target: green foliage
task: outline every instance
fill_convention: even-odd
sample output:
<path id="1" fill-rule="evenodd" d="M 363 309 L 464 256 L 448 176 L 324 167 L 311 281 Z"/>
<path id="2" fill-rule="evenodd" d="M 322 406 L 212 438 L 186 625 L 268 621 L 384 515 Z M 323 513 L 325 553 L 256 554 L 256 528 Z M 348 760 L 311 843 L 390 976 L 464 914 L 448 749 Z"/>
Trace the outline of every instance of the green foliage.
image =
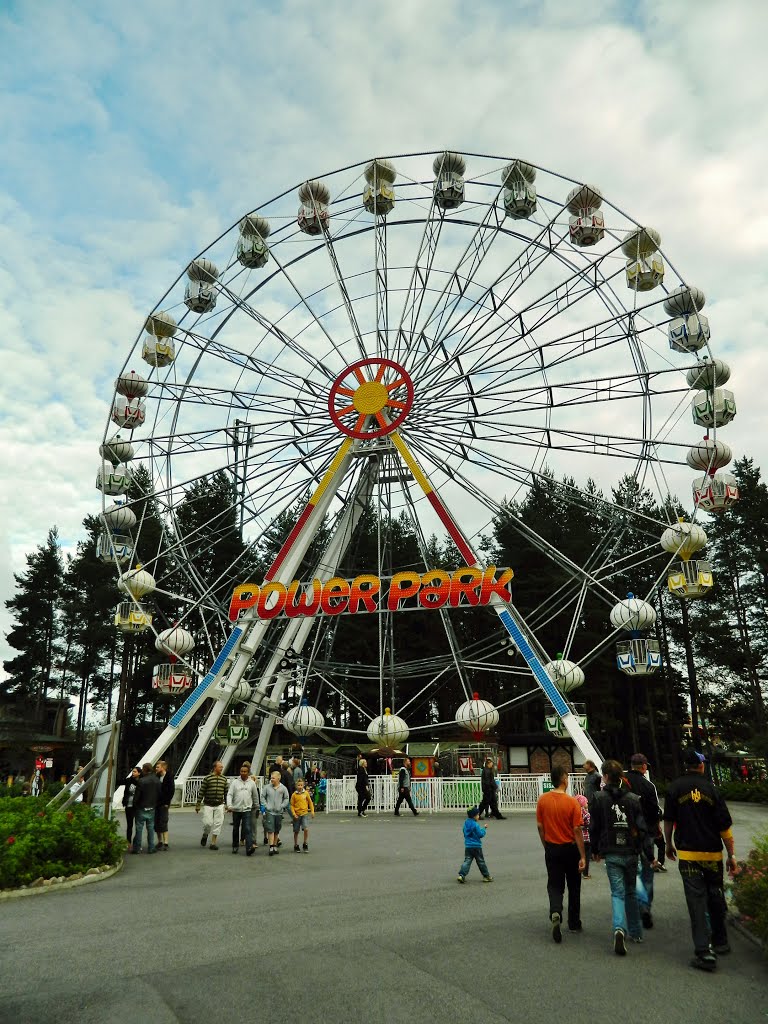
<path id="1" fill-rule="evenodd" d="M 768 782 L 751 782 L 729 781 L 718 786 L 726 801 L 758 803 L 768 804 Z"/>
<path id="2" fill-rule="evenodd" d="M 741 871 L 733 880 L 733 899 L 746 925 L 763 941 L 765 951 L 768 956 L 768 832 L 757 839 L 746 861 L 741 864 Z"/>
<path id="3" fill-rule="evenodd" d="M 46 798 L 23 798 L 7 797 L 0 799 L 0 889 L 27 885 L 39 878 L 48 878 L 88 871 L 92 867 L 117 864 L 126 849 L 126 841 L 119 836 L 116 822 L 97 817 L 89 805 L 77 804 L 64 812 L 46 809 Z"/>

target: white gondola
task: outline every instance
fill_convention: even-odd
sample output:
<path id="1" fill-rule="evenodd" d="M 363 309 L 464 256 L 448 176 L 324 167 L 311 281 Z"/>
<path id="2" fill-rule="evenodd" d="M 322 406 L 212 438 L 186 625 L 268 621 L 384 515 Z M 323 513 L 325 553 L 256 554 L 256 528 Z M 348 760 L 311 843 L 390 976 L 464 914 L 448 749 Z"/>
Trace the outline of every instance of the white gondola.
<path id="1" fill-rule="evenodd" d="M 188 282 L 185 289 L 184 302 L 188 309 L 199 314 L 210 312 L 215 308 L 217 299 L 216 283 L 219 275 L 218 269 L 212 261 L 206 258 L 199 257 L 191 262 L 187 268 Z"/>
<path id="2" fill-rule="evenodd" d="M 96 545 L 96 556 L 101 561 L 107 563 L 129 564 L 133 558 L 134 550 L 134 543 L 132 535 L 104 530 L 99 533 Z"/>
<path id="3" fill-rule="evenodd" d="M 396 179 L 396 172 L 394 164 L 387 160 L 380 159 L 373 161 L 365 167 L 364 174 L 367 183 L 363 195 L 363 206 L 371 214 L 385 215 L 393 209 L 395 204 L 395 195 L 393 184 Z"/>
<path id="4" fill-rule="evenodd" d="M 255 269 L 263 267 L 269 259 L 269 250 L 266 240 L 270 233 L 270 224 L 266 218 L 253 214 L 249 214 L 240 221 L 240 232 L 237 245 L 237 258 L 241 265 L 249 269 Z"/>
<path id="5" fill-rule="evenodd" d="M 304 737 L 316 733 L 324 727 L 325 721 L 324 717 L 316 707 L 310 705 L 306 699 L 302 699 L 299 705 L 288 710 L 283 716 L 283 725 L 290 732 L 296 735 Z"/>
<path id="6" fill-rule="evenodd" d="M 639 292 L 646 292 L 656 287 L 662 282 L 664 275 L 664 262 L 658 250 L 660 243 L 660 234 L 652 227 L 641 227 L 628 233 L 622 243 L 622 250 L 627 257 L 626 272 L 626 281 L 629 288 Z"/>
<path id="7" fill-rule="evenodd" d="M 696 392 L 691 404 L 693 420 L 696 424 L 707 428 L 722 427 L 728 424 L 735 418 L 737 410 L 735 398 L 733 392 L 724 388 L 715 388 L 712 390 Z"/>
<path id="8" fill-rule="evenodd" d="M 460 154 L 446 151 L 433 160 L 433 171 L 435 175 L 433 186 L 433 192 L 435 205 L 445 210 L 457 209 L 464 202 L 465 192 L 464 174 L 466 169 L 465 160 Z"/>
<path id="9" fill-rule="evenodd" d="M 572 243 L 580 247 L 587 247 L 595 245 L 603 239 L 605 231 L 604 216 L 600 208 L 602 201 L 602 193 L 597 186 L 585 184 L 574 188 L 569 193 L 566 199 L 566 205 L 571 215 L 569 219 L 569 235 Z"/>
<path id="10" fill-rule="evenodd" d="M 328 206 L 330 201 L 330 192 L 327 186 L 321 181 L 307 181 L 298 189 L 298 195 L 301 205 L 298 212 L 297 219 L 298 226 L 302 232 L 311 236 L 321 234 L 330 217 Z"/>
<path id="11" fill-rule="evenodd" d="M 153 666 L 152 681 L 152 688 L 162 695 L 173 697 L 178 696 L 190 690 L 193 684 L 192 674 L 187 668 L 179 664 L 161 663 Z"/>
<path id="12" fill-rule="evenodd" d="M 368 726 L 367 733 L 369 739 L 376 745 L 397 748 L 401 746 L 409 736 L 409 728 L 403 719 L 396 715 L 392 714 L 391 709 L 385 708 L 384 714 L 373 719 Z"/>
<path id="13" fill-rule="evenodd" d="M 578 665 L 559 656 L 556 660 L 547 663 L 544 667 L 557 688 L 565 696 L 580 687 L 584 684 L 585 680 L 584 672 Z"/>
<path id="14" fill-rule="evenodd" d="M 97 472 L 96 483 L 96 488 L 105 495 L 114 496 L 124 495 L 130 488 L 132 481 L 132 477 L 129 467 L 124 465 L 113 465 L 105 460 Z"/>
<path id="15" fill-rule="evenodd" d="M 617 643 L 617 667 L 627 675 L 647 675 L 655 673 L 661 667 L 661 655 L 658 641 L 650 638 L 635 638 Z"/>
<path id="16" fill-rule="evenodd" d="M 536 169 L 532 165 L 521 160 L 515 160 L 506 166 L 502 173 L 502 182 L 504 186 L 503 201 L 506 216 L 515 219 L 527 219 L 537 210 L 537 194 L 535 185 Z"/>
<path id="17" fill-rule="evenodd" d="M 142 359 L 153 367 L 164 367 L 170 365 L 175 360 L 175 344 L 173 340 L 178 328 L 175 318 L 169 313 L 165 311 L 157 311 L 148 316 L 145 323 L 145 334 L 142 340 Z"/>

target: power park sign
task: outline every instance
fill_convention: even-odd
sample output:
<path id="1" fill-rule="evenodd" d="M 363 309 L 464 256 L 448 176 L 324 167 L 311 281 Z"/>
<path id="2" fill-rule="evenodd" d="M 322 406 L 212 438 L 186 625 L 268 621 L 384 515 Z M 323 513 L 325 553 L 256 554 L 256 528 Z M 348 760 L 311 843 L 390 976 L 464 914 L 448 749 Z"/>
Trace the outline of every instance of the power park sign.
<path id="1" fill-rule="evenodd" d="M 452 571 L 436 569 L 422 572 L 401 571 L 390 578 L 367 574 L 358 575 L 352 581 L 337 577 L 322 581 L 316 578 L 306 584 L 295 580 L 287 586 L 275 580 L 263 584 L 245 583 L 235 587 L 230 603 L 229 618 L 234 623 L 245 610 L 254 609 L 256 617 L 265 620 L 306 616 L 374 613 L 384 610 L 392 612 L 404 610 L 436 610 L 445 606 L 453 609 L 488 605 L 494 596 L 507 604 L 512 598 L 509 588 L 514 573 L 511 569 L 484 568 L 463 566 Z"/>

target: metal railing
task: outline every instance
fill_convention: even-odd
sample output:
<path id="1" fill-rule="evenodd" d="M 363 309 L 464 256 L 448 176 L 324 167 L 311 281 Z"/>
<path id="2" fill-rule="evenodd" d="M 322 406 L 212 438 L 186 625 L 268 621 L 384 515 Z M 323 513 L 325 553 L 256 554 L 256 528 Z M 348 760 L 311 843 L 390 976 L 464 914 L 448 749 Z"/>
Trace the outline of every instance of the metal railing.
<path id="1" fill-rule="evenodd" d="M 428 813 L 465 811 L 473 805 L 479 805 L 482 799 L 480 777 L 443 777 L 426 779 L 411 779 L 411 795 L 415 807 Z M 549 780 L 549 775 L 499 775 L 498 805 L 500 810 L 534 810 L 537 802 Z M 355 811 L 357 806 L 357 796 L 354 776 L 346 776 L 340 779 L 328 779 L 325 813 Z M 369 776 L 372 795 L 368 810 L 372 813 L 392 813 L 398 794 L 397 779 L 389 776 Z M 573 796 L 583 792 L 583 775 L 570 775 L 569 790 Z"/>

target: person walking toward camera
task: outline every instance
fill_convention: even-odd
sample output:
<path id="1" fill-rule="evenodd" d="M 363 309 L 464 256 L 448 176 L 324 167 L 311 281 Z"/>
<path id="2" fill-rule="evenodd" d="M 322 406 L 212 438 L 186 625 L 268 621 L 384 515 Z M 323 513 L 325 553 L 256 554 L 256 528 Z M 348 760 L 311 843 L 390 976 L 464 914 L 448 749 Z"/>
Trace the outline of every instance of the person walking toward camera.
<path id="1" fill-rule="evenodd" d="M 462 829 L 465 851 L 465 858 L 458 872 L 457 881 L 463 885 L 474 860 L 477 864 L 485 883 L 494 882 L 486 864 L 482 847 L 482 841 L 488 830 L 479 824 L 480 808 L 475 806 L 468 810 Z"/>
<path id="2" fill-rule="evenodd" d="M 684 775 L 671 783 L 667 791 L 663 815 L 667 857 L 672 861 L 677 858 L 690 920 L 695 956 L 689 963 L 695 968 L 710 972 L 717 968 L 717 957 L 731 952 L 726 927 L 726 904 L 723 887 L 724 877 L 722 851 L 724 845 L 727 853 L 726 867 L 730 876 L 737 873 L 731 815 L 722 796 L 710 780 L 705 777 L 705 756 L 691 749 L 683 753 Z"/>
<path id="3" fill-rule="evenodd" d="M 232 832 L 232 854 L 238 854 L 241 834 L 245 841 L 246 855 L 251 856 L 254 851 L 252 827 L 252 810 L 255 803 L 258 807 L 259 799 L 259 791 L 255 783 L 250 777 L 250 765 L 244 764 L 240 768 L 239 777 L 232 780 L 229 786 L 226 799 L 227 810 L 232 812 L 233 817 Z"/>
<path id="4" fill-rule="evenodd" d="M 265 786 L 262 795 L 263 804 L 262 811 L 265 817 L 267 826 L 270 857 L 279 853 L 278 845 L 279 835 L 282 824 L 282 815 L 289 805 L 289 795 L 286 786 L 281 783 L 281 771 L 274 770 L 271 775 L 269 784 Z"/>
<path id="5" fill-rule="evenodd" d="M 290 799 L 290 809 L 293 822 L 294 852 L 299 852 L 299 833 L 303 830 L 303 852 L 308 854 L 309 820 L 310 816 L 314 819 L 314 806 L 308 791 L 305 786 L 305 781 L 303 777 L 296 781 L 296 788 Z"/>
<path id="6" fill-rule="evenodd" d="M 217 840 L 223 826 L 228 786 L 226 777 L 222 773 L 224 764 L 220 761 L 216 761 L 211 772 L 205 778 L 202 783 L 195 809 L 197 814 L 203 808 L 203 831 L 200 845 L 205 848 L 209 834 L 211 837 L 210 849 L 214 852 L 218 850 Z"/>
<path id="7" fill-rule="evenodd" d="M 590 831 L 593 861 L 598 862 L 604 858 L 611 892 L 614 952 L 622 957 L 627 954 L 626 935 L 635 943 L 642 943 L 642 927 L 636 888 L 637 881 L 638 859 L 646 829 L 639 797 L 622 784 L 622 767 L 617 760 L 608 760 L 602 764 L 603 790 L 596 794 L 590 805 Z"/>
<path id="8" fill-rule="evenodd" d="M 484 812 L 487 819 L 491 814 L 498 820 L 504 820 L 504 816 L 500 812 L 498 806 L 498 782 L 492 757 L 487 757 L 481 772 L 481 779 L 482 799 L 479 806 L 481 818 Z"/>
<path id="9" fill-rule="evenodd" d="M 582 816 L 581 809 L 575 798 L 567 794 L 568 772 L 563 766 L 552 767 L 551 776 L 552 784 L 555 788 L 539 797 L 536 810 L 537 828 L 545 852 L 550 918 L 553 939 L 557 944 L 562 941 L 563 896 L 567 884 L 568 892 L 568 926 L 570 931 L 577 932 L 583 930 L 580 918 L 580 900 L 581 872 L 585 867 L 585 854 L 582 830 Z"/>

